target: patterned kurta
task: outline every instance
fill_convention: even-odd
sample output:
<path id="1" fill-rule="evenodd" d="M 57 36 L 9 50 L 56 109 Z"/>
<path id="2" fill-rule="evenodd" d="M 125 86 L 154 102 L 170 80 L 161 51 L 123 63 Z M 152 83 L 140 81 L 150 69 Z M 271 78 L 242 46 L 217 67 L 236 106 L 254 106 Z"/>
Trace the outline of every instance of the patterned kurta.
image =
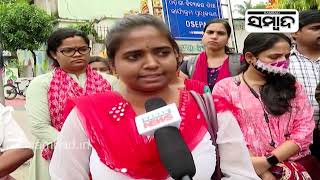
<path id="1" fill-rule="evenodd" d="M 296 155 L 290 158 L 290 160 L 296 160 L 310 154 L 309 147 L 312 141 L 312 132 L 315 126 L 313 115 L 313 109 L 306 96 L 301 84 L 297 83 L 296 97 L 291 102 L 292 108 L 292 112 L 288 112 L 280 116 L 274 116 L 268 113 L 271 136 L 268 127 L 268 123 L 265 121 L 263 108 L 259 100 L 251 92 L 245 83 L 239 83 L 233 78 L 227 78 L 216 84 L 213 90 L 213 95 L 219 95 L 225 98 L 239 109 L 239 114 L 237 118 L 238 122 L 243 133 L 248 147 L 251 152 L 252 153 L 257 156 L 261 156 L 266 155 L 276 149 L 269 144 L 273 139 L 276 148 L 286 141 L 287 139 L 295 142 L 300 148 L 300 152 Z"/>

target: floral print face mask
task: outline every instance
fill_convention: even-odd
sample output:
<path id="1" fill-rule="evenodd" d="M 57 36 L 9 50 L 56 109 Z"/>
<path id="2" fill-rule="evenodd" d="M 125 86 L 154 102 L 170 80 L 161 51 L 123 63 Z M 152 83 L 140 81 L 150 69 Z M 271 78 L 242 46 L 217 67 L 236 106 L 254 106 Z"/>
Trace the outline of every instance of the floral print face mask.
<path id="1" fill-rule="evenodd" d="M 266 75 L 286 75 L 284 74 L 288 73 L 289 61 L 288 59 L 284 59 L 278 60 L 274 62 L 269 64 L 265 63 L 258 59 L 254 65 L 253 65 L 257 70 Z"/>

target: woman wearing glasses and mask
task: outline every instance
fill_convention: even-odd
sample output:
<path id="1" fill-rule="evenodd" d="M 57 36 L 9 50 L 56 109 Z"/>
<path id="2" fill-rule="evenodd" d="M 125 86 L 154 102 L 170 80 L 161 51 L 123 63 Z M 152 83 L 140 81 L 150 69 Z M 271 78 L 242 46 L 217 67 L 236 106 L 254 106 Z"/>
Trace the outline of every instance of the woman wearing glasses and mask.
<path id="1" fill-rule="evenodd" d="M 36 137 L 34 148 L 35 155 L 31 162 L 29 175 L 31 180 L 50 180 L 48 169 L 49 164 L 54 148 L 55 143 L 57 136 L 63 125 L 68 112 L 65 111 L 68 99 L 91 94 L 105 92 L 111 90 L 109 82 L 93 70 L 88 65 L 90 58 L 90 54 L 89 39 L 83 32 L 72 29 L 62 28 L 52 33 L 47 42 L 47 48 L 46 52 L 48 56 L 53 61 L 54 71 L 36 77 L 31 83 L 27 90 L 26 103 L 26 108 L 32 133 Z"/>

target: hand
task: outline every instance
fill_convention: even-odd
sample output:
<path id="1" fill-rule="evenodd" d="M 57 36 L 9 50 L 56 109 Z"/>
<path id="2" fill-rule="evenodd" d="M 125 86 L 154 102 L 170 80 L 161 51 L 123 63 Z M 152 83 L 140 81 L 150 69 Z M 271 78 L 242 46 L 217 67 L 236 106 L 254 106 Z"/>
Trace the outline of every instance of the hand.
<path id="1" fill-rule="evenodd" d="M 260 175 L 260 178 L 263 180 L 276 180 L 275 176 L 269 171 L 268 171 L 264 172 L 264 173 Z"/>
<path id="2" fill-rule="evenodd" d="M 271 166 L 268 162 L 267 163 L 266 157 L 251 157 L 252 162 L 255 170 L 258 175 L 261 175 L 267 171 Z"/>

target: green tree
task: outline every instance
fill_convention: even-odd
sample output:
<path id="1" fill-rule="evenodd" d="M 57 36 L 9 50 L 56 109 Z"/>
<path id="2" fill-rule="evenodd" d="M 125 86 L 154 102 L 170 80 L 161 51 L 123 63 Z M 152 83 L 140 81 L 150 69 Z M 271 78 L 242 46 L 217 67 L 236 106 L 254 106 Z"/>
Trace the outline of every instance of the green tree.
<path id="1" fill-rule="evenodd" d="M 239 4 L 234 7 L 236 7 L 236 11 L 241 15 L 244 16 L 247 10 L 250 9 L 265 9 L 267 5 L 266 3 L 259 3 L 255 5 L 253 5 L 251 0 L 247 0 L 249 1 L 244 1 L 244 4 L 239 5 Z"/>
<path id="2" fill-rule="evenodd" d="M 0 4 L 3 4 L 14 3 L 17 1 L 15 0 L 0 0 Z"/>
<path id="3" fill-rule="evenodd" d="M 95 23 L 92 21 L 86 21 L 86 22 L 74 24 L 69 26 L 72 28 L 83 31 L 86 35 L 92 35 L 94 37 L 95 41 L 99 42 L 103 40 L 101 39 L 100 39 L 96 30 L 94 27 Z"/>
<path id="4" fill-rule="evenodd" d="M 0 4 L 4 4 L 15 3 L 31 3 L 34 1 L 30 0 L 0 0 Z"/>
<path id="5" fill-rule="evenodd" d="M 27 3 L 9 3 L 0 5 L 0 35 L 2 44 L 4 49 L 14 52 L 19 49 L 31 51 L 34 59 L 34 64 L 36 67 L 36 56 L 34 51 L 40 48 L 46 41 L 53 29 L 54 23 L 55 21 L 53 17 L 49 15 L 44 11 L 34 5 L 30 5 Z"/>
<path id="6" fill-rule="evenodd" d="M 281 9 L 295 9 L 299 11 L 300 10 L 316 9 L 320 10 L 320 0 L 278 0 L 277 7 Z"/>
<path id="7" fill-rule="evenodd" d="M 244 4 L 239 5 L 239 4 L 234 7 L 236 7 L 236 11 L 241 15 L 244 16 L 246 11 L 249 9 L 252 9 L 253 6 L 251 0 L 247 0 L 249 1 L 244 1 Z"/>
<path id="8" fill-rule="evenodd" d="M 269 3 L 265 3 L 261 2 L 259 3 L 255 5 L 254 5 L 253 9 L 266 9 L 266 8 L 268 4 Z"/>

